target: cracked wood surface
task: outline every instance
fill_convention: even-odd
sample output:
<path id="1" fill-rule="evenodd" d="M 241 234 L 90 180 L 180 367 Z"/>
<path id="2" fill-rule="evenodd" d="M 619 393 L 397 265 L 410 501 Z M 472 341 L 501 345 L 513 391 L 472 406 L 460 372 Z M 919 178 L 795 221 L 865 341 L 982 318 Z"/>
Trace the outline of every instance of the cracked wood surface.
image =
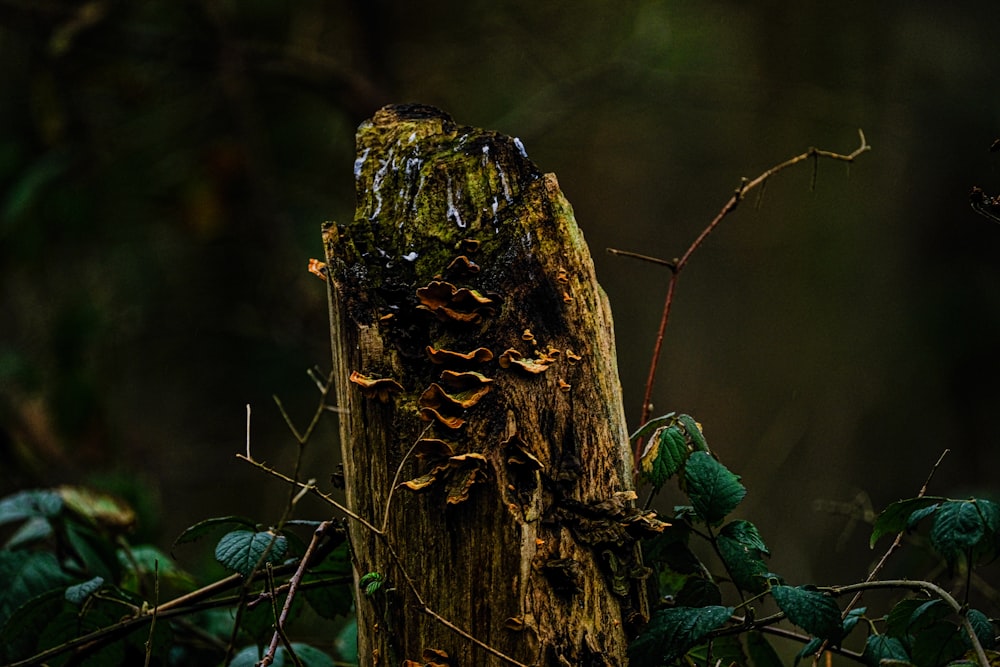
<path id="1" fill-rule="evenodd" d="M 323 226 L 330 282 L 331 334 L 342 418 L 341 437 L 348 506 L 379 527 L 392 493 L 385 533 L 428 607 L 493 648 L 526 665 L 624 665 L 628 638 L 645 617 L 641 566 L 636 555 L 631 463 L 616 361 L 611 314 L 585 242 L 554 175 L 540 173 L 516 138 L 457 124 L 435 108 L 413 105 L 383 108 L 357 130 L 357 207 L 353 222 Z M 388 588 L 358 602 L 359 652 L 361 665 L 423 664 L 424 649 L 444 650 L 456 666 L 500 665 L 506 663 L 415 608 L 418 602 L 378 536 L 355 523 L 350 526 L 358 576 L 375 570 L 387 576 Z"/>

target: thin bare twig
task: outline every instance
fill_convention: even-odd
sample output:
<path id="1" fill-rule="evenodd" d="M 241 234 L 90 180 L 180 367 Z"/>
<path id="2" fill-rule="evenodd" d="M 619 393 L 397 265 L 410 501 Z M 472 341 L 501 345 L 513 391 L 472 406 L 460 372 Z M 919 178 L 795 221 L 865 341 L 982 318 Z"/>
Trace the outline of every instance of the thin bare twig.
<path id="1" fill-rule="evenodd" d="M 859 129 L 860 146 L 850 153 L 844 154 L 813 148 L 770 168 L 752 180 L 743 179 L 734 193 L 711 222 L 706 226 L 690 245 L 680 258 L 674 261 L 660 260 L 616 250 L 614 254 L 621 254 L 669 266 L 672 270 L 648 372 L 641 412 L 640 424 L 646 423 L 649 419 L 652 409 L 651 398 L 667 325 L 672 307 L 678 279 L 691 257 L 718 226 L 742 201 L 748 192 L 764 185 L 771 177 L 784 170 L 806 160 L 824 158 L 851 163 L 859 156 L 871 149 L 865 138 L 863 131 Z M 638 471 L 638 462 L 642 449 L 642 440 L 638 439 L 634 456 L 634 469 Z"/>
<path id="2" fill-rule="evenodd" d="M 308 546 L 300 561 L 299 566 L 290 579 L 288 585 L 288 591 L 280 614 L 277 618 L 275 630 L 269 645 L 268 651 L 261 664 L 269 665 L 273 662 L 278 643 L 284 630 L 293 600 L 310 561 L 319 543 L 329 528 L 335 524 L 331 521 L 324 521 L 315 530 Z"/>
<path id="3" fill-rule="evenodd" d="M 431 428 L 433 424 L 428 424 L 417 437 L 400 462 L 398 466 L 392 483 L 386 501 L 381 529 L 383 533 L 386 531 L 389 518 L 389 514 L 391 502 L 400 477 L 403 466 L 418 444 L 424 437 Z"/>

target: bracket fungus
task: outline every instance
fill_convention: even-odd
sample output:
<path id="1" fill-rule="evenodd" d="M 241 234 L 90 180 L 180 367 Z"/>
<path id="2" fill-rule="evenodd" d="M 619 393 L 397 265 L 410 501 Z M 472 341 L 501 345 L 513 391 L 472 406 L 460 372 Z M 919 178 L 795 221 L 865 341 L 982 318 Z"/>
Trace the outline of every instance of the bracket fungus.
<path id="1" fill-rule="evenodd" d="M 402 482 L 402 486 L 414 491 L 424 491 L 430 489 L 439 482 L 443 482 L 446 498 L 446 503 L 452 505 L 461 503 L 468 499 L 471 486 L 486 474 L 487 459 L 482 454 L 474 453 L 468 453 L 449 457 L 446 461 L 436 465 L 427 473 L 416 478 Z"/>
<path id="2" fill-rule="evenodd" d="M 388 403 L 393 394 L 401 393 L 404 389 L 399 383 L 390 378 L 373 378 L 362 374 L 357 371 L 353 371 L 349 377 L 349 381 L 359 386 L 362 395 L 366 398 L 375 398 L 384 403 Z"/>
<path id="3" fill-rule="evenodd" d="M 467 353 L 462 353 L 440 348 L 435 348 L 432 346 L 427 346 L 426 351 L 431 361 L 436 364 L 440 364 L 453 363 L 457 364 L 478 363 L 486 363 L 492 360 L 494 355 L 488 348 L 480 347 Z"/>
<path id="4" fill-rule="evenodd" d="M 491 316 L 495 314 L 498 303 L 498 297 L 484 295 L 475 290 L 466 288 L 458 288 L 450 283 L 443 281 L 433 280 L 427 286 L 416 289 L 416 295 L 421 303 L 416 308 L 432 312 L 442 321 L 450 320 L 459 322 L 474 323 L 478 322 L 485 316 Z"/>
<path id="5" fill-rule="evenodd" d="M 449 388 L 450 392 L 437 383 L 433 383 L 427 387 L 418 399 L 421 416 L 428 421 L 436 420 L 451 429 L 461 428 L 465 421 L 462 416 L 463 411 L 477 404 L 491 389 L 492 379 L 475 372 L 459 372 L 447 370 L 442 372 L 441 382 Z"/>
<path id="6" fill-rule="evenodd" d="M 509 368 L 513 366 L 521 370 L 530 374 L 540 374 L 548 369 L 549 363 L 543 359 L 535 359 L 525 358 L 516 348 L 509 348 L 502 353 L 498 360 L 499 365 L 503 368 Z"/>
<path id="7" fill-rule="evenodd" d="M 471 260 L 465 255 L 459 255 L 446 267 L 446 271 L 454 275 L 463 277 L 476 274 L 480 272 L 480 266 Z"/>

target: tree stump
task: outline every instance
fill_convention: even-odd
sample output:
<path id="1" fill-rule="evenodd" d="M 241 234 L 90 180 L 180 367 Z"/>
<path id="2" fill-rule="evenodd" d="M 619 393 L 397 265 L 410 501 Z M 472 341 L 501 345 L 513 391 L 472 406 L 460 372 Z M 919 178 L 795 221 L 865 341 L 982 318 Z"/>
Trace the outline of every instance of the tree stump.
<path id="1" fill-rule="evenodd" d="M 636 536 L 657 526 L 651 516 L 634 508 L 633 475 L 617 368 L 611 314 L 585 242 L 554 175 L 540 173 L 517 138 L 455 124 L 448 115 L 428 106 L 386 106 L 358 128 L 356 161 L 357 207 L 352 224 L 323 226 L 330 290 L 331 332 L 341 418 L 341 440 L 348 507 L 382 533 L 353 520 L 349 529 L 358 579 L 366 575 L 358 609 L 360 665 L 625 665 L 627 642 L 647 613 Z"/>

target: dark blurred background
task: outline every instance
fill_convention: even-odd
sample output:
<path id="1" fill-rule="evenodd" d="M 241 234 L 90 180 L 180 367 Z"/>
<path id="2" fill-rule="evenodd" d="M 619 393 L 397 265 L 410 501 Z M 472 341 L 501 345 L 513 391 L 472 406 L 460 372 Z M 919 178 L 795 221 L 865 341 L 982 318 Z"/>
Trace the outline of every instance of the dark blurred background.
<path id="1" fill-rule="evenodd" d="M 972 185 L 1000 193 L 999 157 L 987 149 L 1000 133 L 996 4 L 880 2 L 856 12 L 843 2 L 464 1 L 166 0 L 81 2 L 0 0 L 0 491 L 85 481 L 132 496 L 147 509 L 142 537 L 164 544 L 202 517 L 236 513 L 276 521 L 286 490 L 233 457 L 245 447 L 245 404 L 253 405 L 254 455 L 289 470 L 297 449 L 270 397 L 278 394 L 301 429 L 319 397 L 306 369 L 330 366 L 325 285 L 305 271 L 308 257 L 322 257 L 319 223 L 353 216 L 354 128 L 384 103 L 417 101 L 442 107 L 458 121 L 519 136 L 540 168 L 557 173 L 589 242 L 615 313 L 622 380 L 633 428 L 668 276 L 663 269 L 605 253 L 610 246 L 669 258 L 679 255 L 740 182 L 811 146 L 850 153 L 862 127 L 874 149 L 853 165 L 820 161 L 814 185 L 809 164 L 782 174 L 725 221 L 683 273 L 655 395 L 656 412 L 687 411 L 703 422 L 709 442 L 751 490 L 740 513 L 758 524 L 774 553 L 773 567 L 796 582 L 857 580 L 868 566 L 867 529 L 830 510 L 914 496 L 943 449 L 952 448 L 930 491 L 960 496 L 997 490 L 1000 394 L 1000 226 L 975 215 L 967 203 Z M 326 482 L 338 455 L 332 414 L 310 444 L 305 474 Z"/>

